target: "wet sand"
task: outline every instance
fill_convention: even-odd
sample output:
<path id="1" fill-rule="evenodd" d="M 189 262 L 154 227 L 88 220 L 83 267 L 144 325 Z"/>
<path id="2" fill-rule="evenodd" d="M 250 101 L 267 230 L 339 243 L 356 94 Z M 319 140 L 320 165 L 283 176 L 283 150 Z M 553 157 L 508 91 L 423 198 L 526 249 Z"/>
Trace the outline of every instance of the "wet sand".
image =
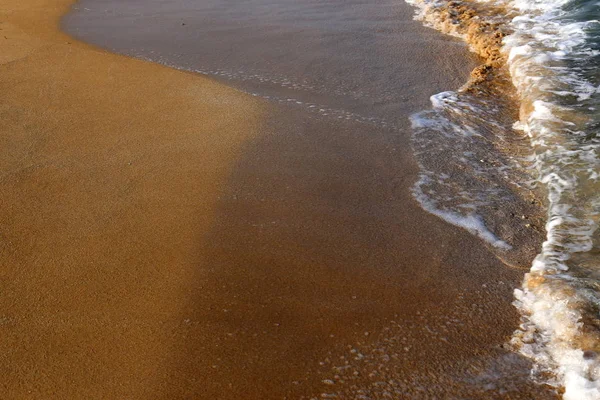
<path id="1" fill-rule="evenodd" d="M 408 149 L 408 135 L 394 135 L 346 121 L 330 121 L 257 100 L 202 77 L 119 56 L 82 44 L 59 32 L 57 19 L 68 10 L 70 1 L 26 0 L 17 6 L 2 0 L 2 43 L 0 79 L 2 142 L 0 193 L 0 261 L 2 265 L 0 357 L 0 398 L 263 399 L 301 399 L 336 393 L 340 398 L 457 398 L 551 398 L 551 393 L 528 382 L 528 363 L 502 347 L 519 321 L 510 301 L 524 271 L 505 267 L 476 239 L 422 211 L 408 192 L 417 171 Z"/>

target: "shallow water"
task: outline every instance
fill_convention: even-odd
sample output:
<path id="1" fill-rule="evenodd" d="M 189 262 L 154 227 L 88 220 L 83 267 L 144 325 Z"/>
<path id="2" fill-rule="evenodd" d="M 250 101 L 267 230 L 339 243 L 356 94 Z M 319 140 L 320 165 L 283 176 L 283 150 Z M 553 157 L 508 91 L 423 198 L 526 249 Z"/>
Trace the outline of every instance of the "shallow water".
<path id="1" fill-rule="evenodd" d="M 64 24 L 68 32 L 100 46 L 216 77 L 250 92 L 330 117 L 360 121 L 394 129 L 399 123 L 403 125 L 407 114 L 427 106 L 423 99 L 445 88 L 448 77 L 455 77 L 452 86 L 459 87 L 474 63 L 465 56 L 465 45 L 458 40 L 444 37 L 412 21 L 410 7 L 402 2 L 386 0 L 368 1 L 363 0 L 322 2 L 315 0 L 253 0 L 249 1 L 131 0 L 119 2 L 112 0 L 84 0 L 75 5 L 75 12 L 65 17 Z M 429 63 L 428 70 L 439 70 L 440 74 L 423 74 L 420 65 Z M 443 57 L 430 57 L 429 54 L 447 55 Z"/>
<path id="2" fill-rule="evenodd" d="M 600 208 L 598 120 L 600 101 L 600 21 L 600 3 L 596 1 L 538 1 L 532 0 L 498 1 L 479 0 L 458 2 L 414 1 L 420 9 L 419 18 L 434 27 L 463 38 L 476 51 L 483 55 L 495 54 L 499 57 L 486 63 L 497 73 L 488 77 L 485 88 L 473 99 L 468 92 L 469 86 L 457 93 L 445 93 L 432 97 L 434 109 L 415 122 L 417 150 L 421 144 L 419 130 L 445 138 L 450 131 L 452 141 L 462 147 L 471 146 L 487 131 L 497 131 L 486 139 L 495 150 L 496 157 L 511 160 L 498 163 L 507 182 L 521 188 L 520 193 L 532 192 L 544 196 L 547 210 L 545 229 L 547 238 L 524 281 L 522 290 L 517 290 L 515 304 L 523 314 L 523 323 L 512 340 L 515 347 L 536 362 L 534 378 L 564 388 L 564 399 L 600 399 L 600 325 L 598 317 L 600 301 L 600 269 L 598 224 Z M 440 172 L 429 166 L 425 156 L 421 180 L 415 190 L 421 202 L 433 212 L 485 238 L 497 247 L 506 246 L 502 235 L 469 221 L 494 214 L 485 210 L 498 201 L 511 201 L 492 184 L 475 185 L 471 182 L 480 175 L 491 175 L 485 168 L 473 167 L 450 179 L 430 179 L 431 172 Z M 515 115 L 514 129 L 527 138 L 527 145 L 505 147 L 502 143 L 511 130 L 509 121 L 503 122 L 493 113 L 504 100 L 513 97 L 511 93 L 494 96 L 494 89 L 503 86 L 506 76 L 514 84 L 519 115 Z M 451 190 L 462 196 L 458 202 L 444 195 Z M 534 180 L 530 182 L 520 170 L 530 168 Z M 468 165 L 476 165 L 477 156 L 466 159 Z M 468 122 L 479 119 L 476 130 Z M 432 141 L 425 139 L 425 146 L 431 146 Z M 450 111 L 455 111 L 453 116 L 445 117 Z M 502 40 L 488 41 L 491 36 Z M 430 189 L 425 194 L 422 187 Z"/>

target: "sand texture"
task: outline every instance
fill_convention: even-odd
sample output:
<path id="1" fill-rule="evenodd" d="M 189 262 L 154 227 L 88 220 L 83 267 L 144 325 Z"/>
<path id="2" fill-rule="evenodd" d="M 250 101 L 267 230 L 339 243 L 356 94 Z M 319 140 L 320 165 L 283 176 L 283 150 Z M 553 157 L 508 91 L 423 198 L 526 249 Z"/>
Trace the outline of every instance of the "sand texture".
<path id="1" fill-rule="evenodd" d="M 0 206 L 1 319 L 1 398 L 122 398 L 136 394 L 143 397 L 151 391 L 171 349 L 176 327 L 183 323 L 182 308 L 192 281 L 192 271 L 198 260 L 198 243 L 212 222 L 212 210 L 242 142 L 256 133 L 262 108 L 246 96 L 201 77 L 110 54 L 75 41 L 58 31 L 58 17 L 67 11 L 71 1 L 1 1 L 0 26 L 1 155 Z"/>

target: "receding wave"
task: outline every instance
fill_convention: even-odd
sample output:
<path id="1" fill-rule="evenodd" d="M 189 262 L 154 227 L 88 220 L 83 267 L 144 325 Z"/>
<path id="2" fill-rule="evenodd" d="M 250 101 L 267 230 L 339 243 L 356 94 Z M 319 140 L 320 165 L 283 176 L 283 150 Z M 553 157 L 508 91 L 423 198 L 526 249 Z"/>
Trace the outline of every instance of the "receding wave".
<path id="1" fill-rule="evenodd" d="M 455 92 L 444 92 L 432 97 L 433 108 L 413 117 L 415 152 L 422 169 L 421 176 L 414 189 L 415 196 L 425 209 L 481 237 L 502 258 L 517 265 L 530 254 L 531 238 L 541 231 L 535 209 L 542 205 L 545 212 L 545 240 L 524 279 L 522 288 L 515 291 L 515 304 L 522 314 L 522 323 L 511 341 L 515 348 L 535 361 L 534 378 L 559 388 L 565 399 L 600 399 L 600 235 L 597 228 L 600 215 L 600 164 L 599 153 L 600 109 L 600 2 L 588 0 L 498 0 L 446 1 L 406 0 L 418 7 L 417 17 L 432 27 L 464 39 L 483 61 L 463 88 Z"/>
<path id="2" fill-rule="evenodd" d="M 509 28 L 506 7 L 488 6 L 481 3 L 410 1 L 420 9 L 417 17 L 427 24 L 444 32 L 464 39 L 475 53 L 481 56 L 482 64 L 473 70 L 470 79 L 460 90 L 440 93 L 431 97 L 433 108 L 412 116 L 413 147 L 421 168 L 420 178 L 413 190 L 415 197 L 426 210 L 478 236 L 490 244 L 498 256 L 511 265 L 524 267 L 530 260 L 542 235 L 543 223 L 539 216 L 540 193 L 531 189 L 535 186 L 535 176 L 531 172 L 533 157 L 527 136 L 514 128 L 514 122 L 519 118 L 518 97 L 506 65 L 507 56 L 501 51 L 503 39 L 512 32 Z"/>

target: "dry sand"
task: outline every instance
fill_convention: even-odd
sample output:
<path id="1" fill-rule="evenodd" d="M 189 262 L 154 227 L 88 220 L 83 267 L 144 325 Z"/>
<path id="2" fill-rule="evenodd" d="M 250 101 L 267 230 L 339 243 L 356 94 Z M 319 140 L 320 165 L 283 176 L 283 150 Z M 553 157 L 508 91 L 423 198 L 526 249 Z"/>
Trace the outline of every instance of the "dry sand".
<path id="1" fill-rule="evenodd" d="M 284 115 L 247 96 L 202 77 L 111 54 L 75 41 L 58 30 L 58 18 L 68 10 L 69 0 L 0 0 L 0 95 L 2 152 L 0 156 L 0 399 L 257 399 L 306 398 L 332 392 L 351 399 L 365 393 L 372 398 L 425 398 L 434 394 L 440 398 L 549 398 L 550 394 L 526 381 L 528 363 L 501 348 L 518 321 L 511 304 L 511 291 L 524 272 L 503 267 L 477 240 L 421 211 L 408 194 L 416 169 L 410 159 L 389 151 L 392 145 L 406 146 L 407 138 L 384 138 L 377 132 L 356 132 L 351 124 L 322 122 L 300 115 Z"/>
<path id="2" fill-rule="evenodd" d="M 58 18 L 70 9 L 71 0 L 0 1 L 0 83 L 1 101 L 0 212 L 1 314 L 1 398 L 146 398 L 154 389 L 172 349 L 175 326 L 185 319 L 182 313 L 198 256 L 198 244 L 213 222 L 213 208 L 240 149 L 240 144 L 257 133 L 262 107 L 244 95 L 209 80 L 148 63 L 106 53 L 71 39 L 59 31 Z"/>

